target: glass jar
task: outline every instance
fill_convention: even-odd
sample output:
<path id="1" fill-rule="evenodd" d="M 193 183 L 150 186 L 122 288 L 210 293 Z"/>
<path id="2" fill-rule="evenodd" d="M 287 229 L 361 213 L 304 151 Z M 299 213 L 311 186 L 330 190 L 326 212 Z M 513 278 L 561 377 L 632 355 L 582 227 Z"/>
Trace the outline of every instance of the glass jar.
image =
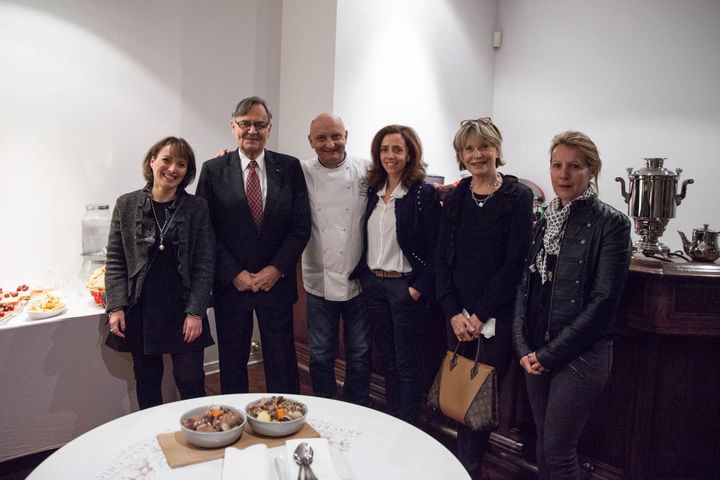
<path id="1" fill-rule="evenodd" d="M 110 228 L 111 217 L 109 205 L 105 204 L 88 204 L 85 208 L 86 210 L 81 222 L 82 226 L 82 255 L 91 257 L 99 260 L 105 258 L 106 251 Z"/>

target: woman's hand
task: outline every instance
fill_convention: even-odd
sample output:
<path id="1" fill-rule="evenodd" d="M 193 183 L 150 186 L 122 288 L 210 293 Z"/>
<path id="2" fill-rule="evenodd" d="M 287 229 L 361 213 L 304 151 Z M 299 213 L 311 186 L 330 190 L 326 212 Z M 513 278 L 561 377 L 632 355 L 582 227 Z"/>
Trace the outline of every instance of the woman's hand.
<path id="1" fill-rule="evenodd" d="M 413 300 L 417 302 L 421 296 L 421 292 L 413 287 L 408 287 L 409 294 Z"/>
<path id="2" fill-rule="evenodd" d="M 112 334 L 125 339 L 125 312 L 122 308 L 109 314 L 109 327 Z"/>
<path id="3" fill-rule="evenodd" d="M 186 343 L 190 343 L 199 337 L 202 332 L 202 318 L 197 316 L 188 314 L 185 319 L 183 326 L 183 330 L 184 340 Z"/>
<path id="4" fill-rule="evenodd" d="M 469 341 L 477 339 L 482 329 L 482 322 L 480 322 L 477 316 L 467 317 L 461 313 L 454 316 L 449 320 L 454 333 L 459 341 Z"/>
<path id="5" fill-rule="evenodd" d="M 521 365 L 526 372 L 533 375 L 540 375 L 545 373 L 548 371 L 542 366 L 538 360 L 535 352 L 530 353 L 520 358 L 520 363 Z"/>

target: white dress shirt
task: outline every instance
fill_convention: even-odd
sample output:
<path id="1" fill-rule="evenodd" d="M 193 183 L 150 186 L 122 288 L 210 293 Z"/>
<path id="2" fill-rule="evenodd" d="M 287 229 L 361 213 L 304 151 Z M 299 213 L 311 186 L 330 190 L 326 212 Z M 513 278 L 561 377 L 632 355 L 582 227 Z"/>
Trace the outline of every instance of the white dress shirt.
<path id="1" fill-rule="evenodd" d="M 385 203 L 382 197 L 385 195 L 387 184 L 377 192 L 379 199 L 368 221 L 368 242 L 367 261 L 368 267 L 372 270 L 394 271 L 404 273 L 408 273 L 412 271 L 411 265 L 402 252 L 397 239 L 395 208 L 395 200 L 404 197 L 408 191 L 400 182 L 394 190 L 389 201 Z"/>
<path id="2" fill-rule="evenodd" d="M 257 162 L 256 171 L 260 183 L 262 198 L 263 210 L 266 204 L 267 190 L 267 177 L 265 165 L 265 152 L 264 151 L 254 160 Z M 247 191 L 247 178 L 249 173 L 250 159 L 244 155 L 238 147 L 238 153 L 240 157 L 242 169 L 245 190 Z"/>
<path id="3" fill-rule="evenodd" d="M 369 161 L 347 156 L 344 162 L 336 168 L 326 168 L 315 158 L 301 162 L 307 186 L 311 213 L 311 236 L 302 257 L 302 267 L 304 288 L 308 293 L 333 301 L 348 301 L 360 293 L 359 281 L 347 278 L 361 257 L 363 237 L 363 219 L 366 205 L 367 189 L 364 178 Z"/>

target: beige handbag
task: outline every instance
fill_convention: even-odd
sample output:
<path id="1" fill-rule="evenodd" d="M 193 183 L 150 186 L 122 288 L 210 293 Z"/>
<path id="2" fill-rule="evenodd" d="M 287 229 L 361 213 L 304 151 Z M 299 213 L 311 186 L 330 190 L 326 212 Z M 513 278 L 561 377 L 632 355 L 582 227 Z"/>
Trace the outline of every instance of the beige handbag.
<path id="1" fill-rule="evenodd" d="M 493 367 L 480 362 L 480 351 L 485 350 L 479 338 L 474 361 L 457 354 L 460 341 L 453 352 L 447 351 L 442 364 L 428 395 L 428 405 L 435 409 L 439 409 L 443 414 L 450 418 L 466 425 L 475 431 L 486 431 L 495 429 L 498 425 L 498 411 L 497 407 L 498 399 L 496 373 Z"/>

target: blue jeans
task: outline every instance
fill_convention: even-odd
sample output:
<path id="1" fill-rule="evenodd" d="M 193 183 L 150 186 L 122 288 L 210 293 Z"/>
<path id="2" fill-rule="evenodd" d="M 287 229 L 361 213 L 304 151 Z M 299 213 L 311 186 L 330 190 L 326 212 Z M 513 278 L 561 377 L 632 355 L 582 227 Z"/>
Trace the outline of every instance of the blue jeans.
<path id="1" fill-rule="evenodd" d="M 310 357 L 309 365 L 314 395 L 333 399 L 336 393 L 335 362 L 338 353 L 339 327 L 340 318 L 342 317 L 344 334 L 343 339 L 346 359 L 346 376 L 342 394 L 343 400 L 360 405 L 369 405 L 370 375 L 370 337 L 366 303 L 362 294 L 346 301 L 332 301 L 307 293 L 307 316 Z"/>
<path id="2" fill-rule="evenodd" d="M 363 291 L 366 296 L 373 340 L 380 354 L 384 371 L 386 396 L 386 408 L 388 413 L 409 423 L 416 425 L 422 398 L 422 370 L 421 357 L 423 345 L 423 334 L 428 316 L 427 308 L 423 298 L 416 301 L 409 295 L 407 278 L 378 278 L 371 271 L 362 276 Z"/>
<path id="3" fill-rule="evenodd" d="M 539 470 L 539 480 L 578 480 L 582 477 L 577 455 L 577 446 L 583 430 L 594 405 L 603 390 L 611 369 L 613 346 L 611 338 L 604 338 L 576 357 L 560 367 L 540 376 L 525 374 L 528 396 L 536 425 L 537 439 L 537 462 Z"/>

